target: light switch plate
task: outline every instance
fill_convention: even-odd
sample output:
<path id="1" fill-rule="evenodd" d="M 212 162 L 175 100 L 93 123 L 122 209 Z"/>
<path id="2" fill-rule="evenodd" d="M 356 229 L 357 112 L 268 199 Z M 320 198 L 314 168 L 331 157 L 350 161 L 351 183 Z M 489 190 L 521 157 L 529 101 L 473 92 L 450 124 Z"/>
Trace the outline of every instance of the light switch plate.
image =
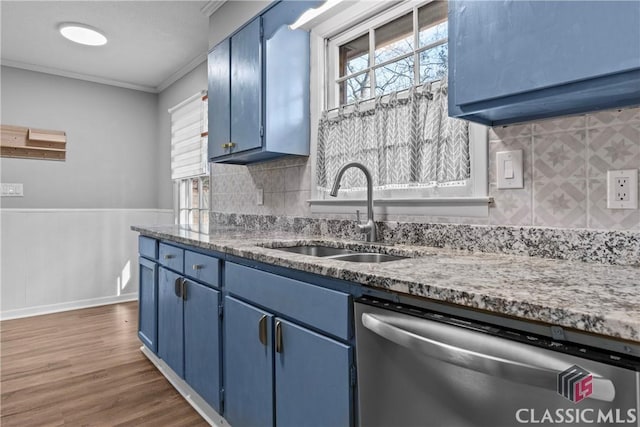
<path id="1" fill-rule="evenodd" d="M 1 183 L 1 197 L 23 197 L 23 183 Z"/>
<path id="2" fill-rule="evenodd" d="M 260 206 L 264 205 L 264 190 L 262 189 L 257 189 L 256 198 L 256 205 Z"/>
<path id="3" fill-rule="evenodd" d="M 523 169 L 523 150 L 515 150 L 513 151 L 504 151 L 496 153 L 496 169 L 497 189 L 520 189 L 524 188 Z"/>
<path id="4" fill-rule="evenodd" d="M 630 169 L 628 170 L 611 170 L 607 171 L 607 209 L 638 209 L 638 169 Z"/>

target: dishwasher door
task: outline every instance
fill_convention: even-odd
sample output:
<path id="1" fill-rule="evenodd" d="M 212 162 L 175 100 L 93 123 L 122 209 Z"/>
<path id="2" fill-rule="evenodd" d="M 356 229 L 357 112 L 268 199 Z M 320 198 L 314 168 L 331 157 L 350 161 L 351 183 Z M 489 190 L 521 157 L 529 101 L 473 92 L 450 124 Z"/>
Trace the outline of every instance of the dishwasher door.
<path id="1" fill-rule="evenodd" d="M 437 426 L 450 427 L 485 426 L 489 427 L 514 426 L 527 424 L 546 425 L 606 426 L 621 425 L 639 426 L 639 360 L 617 358 L 617 366 L 544 348 L 569 348 L 564 344 L 549 340 L 532 345 L 505 338 L 510 333 L 496 328 L 419 310 L 398 312 L 367 304 L 355 303 L 359 425 L 365 427 L 424 427 Z M 589 350 L 590 358 L 611 360 L 610 356 Z M 525 336 L 532 341 L 546 340 L 540 337 Z"/>

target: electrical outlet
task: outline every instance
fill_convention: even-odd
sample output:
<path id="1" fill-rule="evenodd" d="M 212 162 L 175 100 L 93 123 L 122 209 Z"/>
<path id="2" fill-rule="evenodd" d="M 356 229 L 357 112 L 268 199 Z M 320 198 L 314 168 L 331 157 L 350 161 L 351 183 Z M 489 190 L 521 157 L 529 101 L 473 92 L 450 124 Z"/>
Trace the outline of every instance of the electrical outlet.
<path id="1" fill-rule="evenodd" d="M 630 170 L 610 170 L 607 174 L 607 183 L 608 187 L 607 198 L 607 208 L 612 209 L 638 209 L 638 169 L 632 169 Z"/>
<path id="2" fill-rule="evenodd" d="M 614 201 L 620 202 L 623 201 L 629 201 L 630 191 L 630 181 L 629 177 L 616 177 L 615 180 L 615 188 Z"/>

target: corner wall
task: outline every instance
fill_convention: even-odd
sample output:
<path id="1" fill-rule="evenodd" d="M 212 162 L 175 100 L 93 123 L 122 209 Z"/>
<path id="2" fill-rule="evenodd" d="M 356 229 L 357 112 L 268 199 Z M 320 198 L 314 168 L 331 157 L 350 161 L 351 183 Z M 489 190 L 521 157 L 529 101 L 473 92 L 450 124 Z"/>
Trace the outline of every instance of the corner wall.
<path id="1" fill-rule="evenodd" d="M 128 228 L 134 224 L 150 224 L 171 222 L 172 212 L 159 209 L 157 113 L 158 95 L 9 67 L 1 67 L 1 100 L 2 124 L 66 131 L 67 135 L 67 161 L 0 158 L 1 182 L 24 184 L 24 198 L 1 198 L 2 207 L 0 211 L 1 233 L 0 317 L 4 319 L 133 299 L 137 298 L 137 234 Z"/>

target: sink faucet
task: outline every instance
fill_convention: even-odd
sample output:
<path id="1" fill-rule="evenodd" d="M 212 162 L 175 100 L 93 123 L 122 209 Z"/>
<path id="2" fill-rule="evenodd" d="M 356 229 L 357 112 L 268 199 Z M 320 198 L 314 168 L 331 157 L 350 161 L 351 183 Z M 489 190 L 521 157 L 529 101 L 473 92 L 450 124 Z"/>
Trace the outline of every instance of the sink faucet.
<path id="1" fill-rule="evenodd" d="M 373 182 L 372 177 L 368 169 L 363 164 L 356 162 L 351 162 L 342 166 L 338 172 L 332 189 L 329 196 L 337 197 L 341 179 L 346 170 L 352 167 L 360 169 L 365 175 L 367 183 L 367 222 L 364 224 L 357 224 L 358 230 L 362 233 L 366 233 L 366 242 L 376 242 L 376 227 L 374 222 L 373 203 Z M 359 221 L 359 213 L 358 215 L 358 223 Z"/>

